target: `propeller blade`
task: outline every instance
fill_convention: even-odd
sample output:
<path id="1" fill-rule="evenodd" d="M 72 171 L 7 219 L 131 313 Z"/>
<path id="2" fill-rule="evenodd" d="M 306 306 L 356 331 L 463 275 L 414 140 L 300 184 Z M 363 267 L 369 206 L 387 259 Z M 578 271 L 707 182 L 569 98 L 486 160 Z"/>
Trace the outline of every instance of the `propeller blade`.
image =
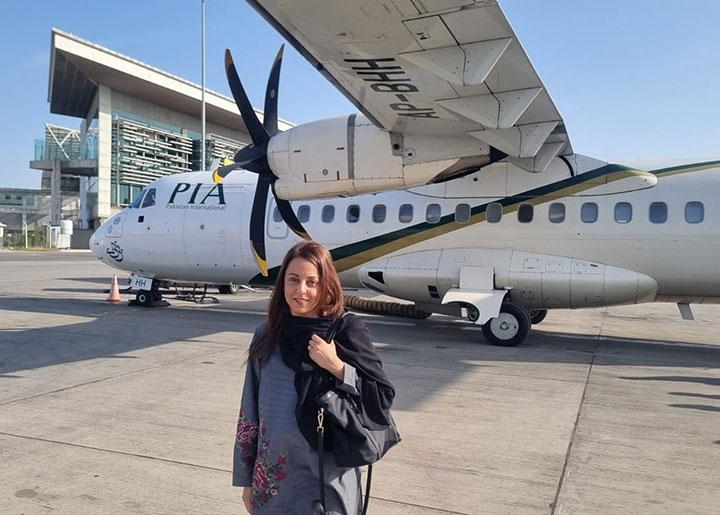
<path id="1" fill-rule="evenodd" d="M 260 173 L 266 170 L 265 160 L 266 156 L 266 145 L 259 146 L 251 145 L 239 150 L 235 155 L 232 163 L 218 167 L 213 174 L 213 179 L 215 183 L 219 183 L 232 171 L 239 168 L 243 168 Z M 259 166 L 252 166 L 255 164 L 259 164 Z"/>
<path id="2" fill-rule="evenodd" d="M 279 198 L 276 193 L 274 187 L 274 181 L 272 191 L 276 204 L 284 221 L 293 232 L 302 238 L 308 241 L 312 239 L 304 228 L 290 205 L 289 201 Z"/>
<path id="3" fill-rule="evenodd" d="M 284 43 L 280 48 L 272 67 L 268 80 L 265 97 L 263 125 L 268 134 L 272 137 L 278 133 L 278 106 L 279 80 L 280 72 L 284 50 Z"/>
<path id="4" fill-rule="evenodd" d="M 221 183 L 226 176 L 232 171 L 238 168 L 242 168 L 243 163 L 236 162 L 228 165 L 219 166 L 213 173 L 213 181 L 217 184 Z"/>
<path id="5" fill-rule="evenodd" d="M 232 93 L 241 115 L 253 142 L 257 146 L 267 143 L 270 137 L 264 126 L 260 122 L 248 98 L 237 73 L 230 50 L 226 48 L 225 57 L 225 65 L 228 82 Z"/>
<path id="6" fill-rule="evenodd" d="M 267 263 L 264 240 L 264 233 L 267 198 L 268 190 L 270 186 L 272 178 L 263 175 L 259 175 L 256 187 L 251 214 L 250 227 L 250 238 L 253 249 L 253 253 L 263 276 L 268 277 L 268 272 Z"/>

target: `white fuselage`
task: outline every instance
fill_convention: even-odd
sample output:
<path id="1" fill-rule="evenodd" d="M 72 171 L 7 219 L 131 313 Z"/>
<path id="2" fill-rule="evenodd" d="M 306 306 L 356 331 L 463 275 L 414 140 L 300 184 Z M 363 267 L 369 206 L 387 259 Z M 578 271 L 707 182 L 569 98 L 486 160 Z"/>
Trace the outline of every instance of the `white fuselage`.
<path id="1" fill-rule="evenodd" d="M 309 208 L 309 218 L 300 220 L 311 236 L 331 249 L 345 286 L 361 286 L 359 269 L 389 256 L 408 255 L 408 263 L 416 253 L 436 249 L 457 249 L 452 259 L 472 260 L 479 250 L 506 249 L 604 264 L 650 277 L 658 284 L 652 299 L 679 302 L 714 302 L 720 297 L 720 213 L 714 201 L 720 188 L 720 166 L 690 167 L 654 174 L 609 168 L 572 177 L 559 161 L 539 175 L 520 171 L 505 163 L 496 163 L 460 179 L 410 190 L 349 197 L 292 202 L 295 212 Z M 166 280 L 221 283 L 235 282 L 248 283 L 262 279 L 251 249 L 248 225 L 257 175 L 247 172 L 232 173 L 222 186 L 222 195 L 213 183 L 210 172 L 199 172 L 163 177 L 146 188 L 157 190 L 153 206 L 126 209 L 104 223 L 91 239 L 91 248 L 103 262 L 120 269 Z M 279 265 L 287 249 L 299 240 L 274 213 L 274 201 L 270 198 L 264 231 L 269 270 Z M 486 219 L 487 204 L 502 202 L 502 218 L 494 224 Z M 550 222 L 550 204 L 564 204 L 565 216 L 562 222 Z M 655 213 L 655 222 L 650 221 L 650 205 L 664 202 L 668 214 L 665 221 Z M 532 209 L 532 221 L 520 222 L 518 208 L 523 202 L 535 206 L 523 208 L 525 218 Z M 702 222 L 688 223 L 686 213 L 693 222 L 699 204 L 686 207 L 689 202 L 702 204 Z M 443 219 L 429 224 L 425 215 L 438 209 Z M 581 220 L 583 210 L 589 221 L 594 209 L 583 204 L 597 204 L 596 222 Z M 385 205 L 385 221 L 373 221 L 379 210 Z M 323 221 L 323 213 L 335 208 L 333 221 Z M 464 221 L 465 210 L 472 209 L 471 219 Z M 627 208 L 627 202 L 633 212 L 627 222 Z M 461 221 L 455 221 L 456 209 Z"/>

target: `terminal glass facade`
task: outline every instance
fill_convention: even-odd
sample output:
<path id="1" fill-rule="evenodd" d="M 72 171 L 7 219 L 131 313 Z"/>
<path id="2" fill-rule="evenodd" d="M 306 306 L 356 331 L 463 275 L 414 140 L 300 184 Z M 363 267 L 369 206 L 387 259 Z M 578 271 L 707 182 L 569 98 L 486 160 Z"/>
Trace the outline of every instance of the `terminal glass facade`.
<path id="1" fill-rule="evenodd" d="M 35 160 L 46 160 L 61 159 L 65 160 L 76 159 L 97 159 L 98 155 L 97 127 L 93 127 L 89 128 L 83 141 L 81 131 L 76 130 L 45 123 L 45 130 L 44 139 L 35 139 Z"/>
<path id="2" fill-rule="evenodd" d="M 146 185 L 163 176 L 173 174 L 199 170 L 201 158 L 201 134 L 122 111 L 113 110 L 112 128 L 111 202 L 115 206 L 127 206 L 135 200 Z M 208 134 L 206 145 L 206 158 L 208 162 L 204 168 L 208 169 L 213 159 L 232 157 L 244 144 L 240 142 L 214 134 Z"/>

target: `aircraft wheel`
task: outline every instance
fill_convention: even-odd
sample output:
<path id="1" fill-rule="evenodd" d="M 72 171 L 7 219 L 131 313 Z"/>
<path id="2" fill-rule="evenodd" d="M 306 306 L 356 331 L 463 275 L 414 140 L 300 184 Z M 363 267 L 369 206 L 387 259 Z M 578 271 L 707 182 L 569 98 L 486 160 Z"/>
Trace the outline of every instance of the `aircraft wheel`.
<path id="1" fill-rule="evenodd" d="M 224 294 L 233 294 L 233 295 L 238 293 L 241 287 L 239 283 L 233 282 L 226 285 L 224 285 L 218 286 L 218 289 L 219 293 Z"/>
<path id="2" fill-rule="evenodd" d="M 498 317 L 490 320 L 482 325 L 482 331 L 485 337 L 490 343 L 501 346 L 516 346 L 522 342 L 528 336 L 531 326 L 531 320 L 527 309 L 520 305 L 512 302 L 505 302 L 502 306 Z"/>
<path id="3" fill-rule="evenodd" d="M 533 325 L 541 323 L 545 319 L 547 315 L 547 309 L 537 309 L 529 311 L 531 322 Z"/>
<path id="4" fill-rule="evenodd" d="M 479 318 L 480 314 L 478 309 L 473 305 L 469 303 L 466 307 L 467 316 L 468 320 L 472 322 L 476 322 Z"/>
<path id="5" fill-rule="evenodd" d="M 153 299 L 153 295 L 151 291 L 141 290 L 136 295 L 136 302 L 143 306 L 148 307 L 152 305 Z"/>

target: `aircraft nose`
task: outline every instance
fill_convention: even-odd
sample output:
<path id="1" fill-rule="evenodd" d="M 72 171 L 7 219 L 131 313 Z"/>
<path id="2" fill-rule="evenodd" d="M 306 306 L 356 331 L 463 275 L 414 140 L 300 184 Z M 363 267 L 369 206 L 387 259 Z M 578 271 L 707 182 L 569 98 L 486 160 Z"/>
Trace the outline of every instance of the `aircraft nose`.
<path id="1" fill-rule="evenodd" d="M 89 241 L 89 247 L 93 254 L 100 259 L 102 259 L 102 251 L 104 247 L 104 243 L 102 235 L 100 233 L 101 229 L 99 229 L 94 232 Z"/>

